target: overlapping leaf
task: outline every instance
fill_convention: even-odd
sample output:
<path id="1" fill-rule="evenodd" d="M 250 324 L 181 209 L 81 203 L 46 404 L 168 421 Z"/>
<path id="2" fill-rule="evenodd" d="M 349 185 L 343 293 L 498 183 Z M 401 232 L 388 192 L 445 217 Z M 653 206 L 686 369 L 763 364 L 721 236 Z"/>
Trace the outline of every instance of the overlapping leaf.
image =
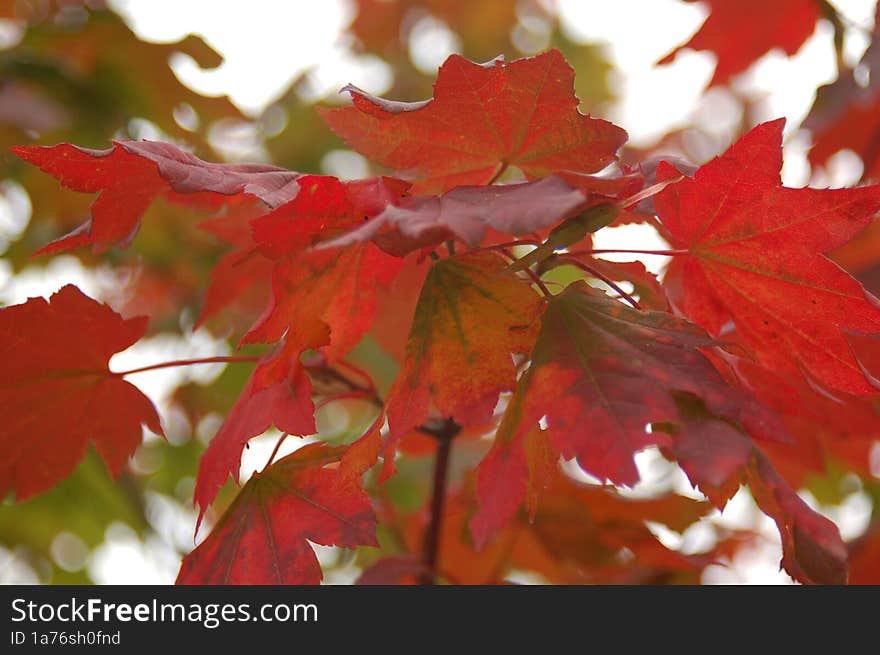
<path id="1" fill-rule="evenodd" d="M 343 184 L 334 178 L 305 176 L 301 179 L 302 191 L 295 199 L 272 212 L 251 221 L 255 245 L 262 253 L 276 261 L 272 274 L 272 299 L 265 312 L 244 338 L 244 342 L 274 342 L 288 332 L 293 334 L 317 330 L 321 324 L 330 330 L 330 346 L 325 353 L 332 359 L 342 356 L 354 347 L 369 328 L 375 312 L 377 289 L 391 285 L 404 261 L 386 254 L 371 243 L 364 243 L 342 250 L 305 250 L 314 244 L 323 242 L 377 214 L 404 189 L 397 181 L 385 178 Z"/>
<path id="2" fill-rule="evenodd" d="M 309 542 L 353 548 L 361 545 L 376 546 L 375 527 L 376 521 L 369 496 L 362 489 L 361 476 L 375 462 L 380 444 L 378 432 L 372 431 L 350 447 L 333 447 L 319 443 L 306 445 L 251 478 L 202 544 L 184 558 L 176 584 L 318 584 L 322 578 L 321 568 Z"/>
<path id="3" fill-rule="evenodd" d="M 382 165 L 411 174 L 416 180 L 412 189 L 418 193 L 447 191 L 457 186 L 486 184 L 509 166 L 518 166 L 529 178 L 541 177 L 562 169 L 592 174 L 615 160 L 617 150 L 626 140 L 626 132 L 610 123 L 580 114 L 573 91 L 573 71 L 558 51 L 553 50 L 537 56 L 506 63 L 501 59 L 478 65 L 457 55 L 450 56 L 439 71 L 433 99 L 409 104 L 381 99 L 350 86 L 345 88 L 352 94 L 353 107 L 321 110 L 326 123 L 354 149 Z"/>
<path id="4" fill-rule="evenodd" d="M 200 518 L 211 504 L 220 488 L 230 476 L 238 483 L 241 454 L 248 441 L 273 426 L 288 434 L 303 436 L 315 433 L 314 408 L 312 400 L 312 386 L 298 357 L 305 348 L 317 348 L 328 343 L 327 327 L 313 323 L 292 334 L 260 362 L 201 459 L 194 495 L 195 502 L 200 506 Z"/>
<path id="5" fill-rule="evenodd" d="M 513 389 L 516 383 L 516 371 L 511 354 L 529 352 L 538 329 L 536 320 L 542 305 L 540 298 L 527 282 L 507 270 L 505 260 L 497 254 L 486 251 L 477 251 L 439 261 L 432 266 L 421 292 L 407 344 L 405 361 L 387 401 L 388 421 L 394 440 L 428 419 L 431 407 L 439 418 L 453 418 L 461 424 L 483 423 L 491 414 L 500 392 Z"/>
<path id="6" fill-rule="evenodd" d="M 864 166 L 862 179 L 875 180 L 880 176 L 880 149 L 877 144 L 880 132 L 880 58 L 880 22 L 875 20 L 872 42 L 854 71 L 842 70 L 835 81 L 817 90 L 816 99 L 803 127 L 812 133 L 813 143 L 808 155 L 811 164 L 824 164 L 836 153 L 845 149 L 855 152 L 862 160 Z M 868 83 L 864 85 L 864 77 L 867 72 Z"/>
<path id="7" fill-rule="evenodd" d="M 680 423 L 682 429 L 674 438 L 670 451 L 693 483 L 720 509 L 746 481 L 759 507 L 776 522 L 782 540 L 783 554 L 782 565 L 791 576 L 802 583 L 843 584 L 847 581 L 847 550 L 834 523 L 814 511 L 796 494 L 752 441 L 729 424 L 713 418 L 691 415 Z"/>
<path id="8" fill-rule="evenodd" d="M 18 499 L 24 499 L 44 491 L 71 473 L 85 454 L 89 442 L 94 445 L 114 476 L 119 474 L 142 439 L 142 425 L 161 435 L 162 429 L 156 411 L 149 399 L 131 384 L 109 370 L 108 364 L 110 357 L 134 344 L 147 330 L 146 316 L 125 320 L 110 308 L 87 297 L 76 287 L 67 284 L 47 301 L 42 298 L 32 298 L 23 304 L 0 309 L 0 486 L 0 496 L 12 490 Z"/>
<path id="9" fill-rule="evenodd" d="M 473 499 L 468 490 L 450 497 L 441 542 L 440 575 L 454 584 L 497 584 L 505 581 L 512 569 L 536 572 L 550 584 L 637 584 L 660 580 L 696 583 L 703 568 L 715 559 L 712 552 L 686 556 L 663 545 L 646 526 L 647 521 L 666 526 L 675 531 L 683 531 L 711 510 L 708 503 L 668 493 L 649 499 L 625 498 L 612 489 L 578 483 L 558 471 L 552 471 L 539 506 L 531 516 L 518 515 L 493 540 L 480 549 L 468 537 L 467 523 Z M 415 553 L 419 547 L 423 523 L 417 515 L 404 527 L 408 544 Z"/>
<path id="10" fill-rule="evenodd" d="M 821 254 L 845 243 L 868 224 L 880 208 L 880 186 L 831 190 L 783 188 L 779 175 L 782 163 L 781 143 L 784 119 L 757 126 L 720 157 L 699 168 L 694 178 L 670 185 L 654 198 L 658 214 L 675 248 L 689 249 L 688 256 L 674 258 L 664 283 L 680 310 L 715 336 L 732 320 L 739 338 L 768 368 L 798 376 L 804 371 L 828 388 L 863 395 L 877 391 L 845 338 L 844 332 L 880 333 L 880 311 L 876 301 L 858 282 Z M 677 175 L 669 165 L 661 164 L 660 177 Z"/>
<path id="11" fill-rule="evenodd" d="M 534 232 L 550 226 L 586 207 L 590 202 L 586 194 L 570 186 L 558 177 L 552 176 L 541 180 L 517 184 L 489 186 L 460 186 L 438 197 L 428 196 L 416 196 L 402 200 L 400 204 L 389 204 L 381 214 L 357 229 L 331 241 L 328 245 L 342 247 L 372 239 L 389 253 L 400 255 L 456 236 L 471 247 L 479 247 L 490 228 L 507 234 L 518 235 Z"/>
<path id="12" fill-rule="evenodd" d="M 218 205 L 218 198 L 213 194 L 226 195 L 248 194 L 260 199 L 270 207 L 276 207 L 293 198 L 298 192 L 297 173 L 266 165 L 210 164 L 170 144 L 158 142 L 120 140 L 107 150 L 91 150 L 65 144 L 50 147 L 24 146 L 12 148 L 16 154 L 57 178 L 63 186 L 79 191 L 100 194 L 91 207 L 91 219 L 69 234 L 49 244 L 38 253 L 54 253 L 89 244 L 98 253 L 118 243 L 126 246 L 136 233 L 142 215 L 157 196 L 164 195 L 172 200 L 199 204 Z"/>
<path id="13" fill-rule="evenodd" d="M 550 302 L 542 317 L 540 334 L 531 356 L 531 364 L 507 410 L 492 450 L 482 463 L 478 475 L 478 495 L 481 507 L 471 524 L 477 543 L 483 543 L 501 526 L 524 499 L 527 482 L 535 477 L 529 469 L 541 458 L 527 457 L 528 440 L 543 439 L 552 444 L 553 452 L 576 460 L 585 471 L 614 483 L 631 485 L 639 479 L 633 456 L 651 444 L 669 444 L 667 435 L 645 430 L 648 423 L 678 420 L 674 392 L 691 392 L 729 420 L 743 424 L 756 435 L 768 439 L 783 439 L 786 430 L 777 416 L 744 393 L 730 387 L 698 350 L 715 344 L 701 328 L 664 312 L 641 312 L 612 299 L 582 283 L 574 283 Z M 546 431 L 530 435 L 541 422 L 546 422 Z"/>

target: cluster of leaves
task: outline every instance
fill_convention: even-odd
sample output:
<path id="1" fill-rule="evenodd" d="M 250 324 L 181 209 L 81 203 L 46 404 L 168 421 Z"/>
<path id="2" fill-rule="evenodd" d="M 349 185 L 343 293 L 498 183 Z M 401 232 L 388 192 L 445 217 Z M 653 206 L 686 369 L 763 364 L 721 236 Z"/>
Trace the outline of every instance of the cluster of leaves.
<path id="1" fill-rule="evenodd" d="M 143 239 L 158 204 L 171 213 L 214 213 L 201 227 L 228 247 L 211 271 L 196 325 L 224 325 L 251 354 L 203 359 L 256 364 L 198 463 L 193 499 L 212 531 L 182 562 L 179 583 L 317 584 L 323 575 L 311 543 L 360 549 L 363 583 L 447 580 L 462 583 L 501 583 L 514 571 L 531 571 L 552 582 L 696 582 L 705 568 L 737 551 L 746 536 L 719 532 L 711 550 L 687 555 L 664 546 L 647 525 L 684 532 L 747 484 L 758 505 L 779 527 L 785 571 L 804 584 L 846 582 L 851 552 L 833 523 L 809 507 L 794 491 L 833 464 L 870 478 L 868 455 L 878 431 L 880 302 L 825 254 L 853 243 L 880 211 L 880 185 L 831 190 L 785 188 L 781 182 L 783 120 L 760 123 L 718 157 L 694 170 L 662 161 L 655 171 L 618 163 L 626 131 L 578 110 L 574 71 L 556 48 L 533 57 L 480 64 L 455 54 L 440 67 L 431 100 L 400 103 L 348 87 L 352 105 L 318 112 L 345 144 L 393 174 L 348 181 L 264 164 L 211 164 L 170 143 L 118 138 L 104 151 L 70 145 L 14 147 L 14 153 L 78 192 L 98 193 L 86 222 L 37 250 L 42 256 L 86 248 L 104 258 Z M 46 492 L 98 455 L 117 477 L 142 442 L 142 428 L 163 434 L 157 408 L 127 379 L 144 370 L 111 371 L 109 359 L 146 335 L 149 319 L 122 315 L 68 284 L 47 300 L 38 298 L 0 310 L 0 489 L 20 503 Z M 828 9 L 823 2 L 792 0 L 767 22 L 787 25 L 739 47 L 730 42 L 725 2 L 710 3 L 713 13 L 687 47 L 714 50 L 719 62 L 713 83 L 723 84 L 773 46 L 796 51 Z M 242 455 L 250 440 L 275 427 L 285 439 L 318 434 L 315 411 L 338 404 L 358 413 L 363 424 L 341 443 L 311 441 L 252 475 L 231 500 L 220 493 L 230 477 L 238 484 Z M 654 226 L 671 245 L 669 266 L 661 282 L 639 262 L 609 261 L 590 245 L 592 232 L 634 221 Z M 706 500 L 668 493 L 637 499 L 623 491 L 640 481 L 634 455 L 650 446 L 678 465 Z M 364 11 L 353 27 L 367 48 L 390 40 L 375 31 L 394 22 Z M 438 2 L 430 9 L 452 21 L 465 3 Z M 870 534 L 852 550 L 854 561 L 870 561 Z M 390 373 L 364 353 L 366 343 L 392 361 Z M 854 107 L 863 98 L 846 90 L 825 92 Z M 378 3 L 402 18 L 407 2 Z M 828 154 L 851 143 L 829 136 Z"/>

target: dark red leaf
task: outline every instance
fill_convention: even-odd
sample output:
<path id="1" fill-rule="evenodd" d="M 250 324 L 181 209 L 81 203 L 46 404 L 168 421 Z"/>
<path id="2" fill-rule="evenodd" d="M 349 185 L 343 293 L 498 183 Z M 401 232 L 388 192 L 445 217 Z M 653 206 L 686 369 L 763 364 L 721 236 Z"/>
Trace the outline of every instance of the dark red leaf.
<path id="1" fill-rule="evenodd" d="M 136 387 L 110 371 L 108 365 L 110 357 L 134 344 L 146 332 L 148 319 L 141 317 L 125 320 L 109 307 L 86 296 L 74 285 L 66 285 L 48 300 L 33 297 L 25 303 L 0 309 L 0 497 L 12 490 L 19 501 L 46 490 L 71 473 L 85 454 L 89 443 L 93 444 L 114 476 L 119 474 L 142 439 L 142 425 L 161 436 L 162 430 L 154 405 Z"/>
<path id="2" fill-rule="evenodd" d="M 207 584 L 318 584 L 322 578 L 320 565 L 308 541 L 329 546 L 357 547 L 361 545 L 378 546 L 375 535 L 376 521 L 369 496 L 362 489 L 361 475 L 376 462 L 380 442 L 378 431 L 372 431 L 350 447 L 333 447 L 320 443 L 306 445 L 251 478 L 202 544 L 184 558 L 176 584 L 192 585 Z"/>
<path id="3" fill-rule="evenodd" d="M 727 423 L 711 418 L 692 418 L 681 423 L 682 432 L 675 436 L 670 450 L 690 479 L 717 507 L 722 508 L 746 481 L 759 507 L 776 522 L 782 540 L 783 554 L 782 565 L 793 578 L 804 583 L 829 584 L 845 584 L 847 579 L 847 550 L 834 523 L 812 510 L 791 488 L 773 467 L 769 460 L 747 437 Z"/>
<path id="4" fill-rule="evenodd" d="M 768 439 L 784 439 L 787 431 L 778 417 L 747 394 L 728 385 L 699 350 L 715 343 L 701 328 L 664 312 L 637 311 L 582 283 L 574 283 L 550 302 L 541 319 L 541 330 L 531 356 L 531 366 L 521 380 L 498 431 L 492 450 L 483 462 L 478 473 L 479 510 L 471 525 L 478 543 L 484 543 L 522 502 L 530 476 L 525 438 L 542 422 L 547 424 L 542 436 L 565 458 L 575 458 L 586 472 L 618 484 L 633 485 L 639 478 L 633 456 L 649 445 L 670 443 L 667 434 L 646 431 L 648 423 L 678 421 L 675 392 L 688 392 L 703 398 L 708 405 L 730 420 L 742 424 L 757 436 Z"/>
<path id="5" fill-rule="evenodd" d="M 273 426 L 288 434 L 303 436 L 315 433 L 314 406 L 311 398 L 312 386 L 298 357 L 305 348 L 317 348 L 329 342 L 326 326 L 311 323 L 312 332 L 292 333 L 258 364 L 250 379 L 201 459 L 193 498 L 200 508 L 200 520 L 230 475 L 238 483 L 241 454 L 248 441 Z"/>

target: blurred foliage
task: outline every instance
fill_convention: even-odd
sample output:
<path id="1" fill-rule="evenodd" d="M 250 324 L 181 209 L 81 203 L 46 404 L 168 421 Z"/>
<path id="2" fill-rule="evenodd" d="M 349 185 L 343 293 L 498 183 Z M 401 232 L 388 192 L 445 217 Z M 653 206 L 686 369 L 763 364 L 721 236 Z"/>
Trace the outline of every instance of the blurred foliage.
<path id="1" fill-rule="evenodd" d="M 0 179 L 17 181 L 30 197 L 31 217 L 23 209 L 17 220 L 30 223 L 0 255 L 14 273 L 48 262 L 29 258 L 34 250 L 85 221 L 92 198 L 60 189 L 55 180 L 13 157 L 7 149 L 14 144 L 70 142 L 103 150 L 115 138 L 158 138 L 182 144 L 207 161 L 241 158 L 243 141 L 248 159 L 261 159 L 297 171 L 338 174 L 324 159 L 328 152 L 346 149 L 315 113 L 308 71 L 257 117 L 246 117 L 225 97 L 206 98 L 182 84 L 168 65 L 174 57 L 190 57 L 205 70 L 221 65 L 221 56 L 194 34 L 176 43 L 142 42 L 118 15 L 95 0 L 0 0 L 0 19 L 15 37 L 0 55 Z M 47 582 L 89 583 L 88 568 L 64 569 L 52 553 L 59 534 L 69 532 L 91 549 L 101 544 L 113 523 L 125 524 L 144 540 L 159 529 L 147 518 L 148 495 L 160 494 L 190 509 L 192 484 L 211 426 L 231 408 L 251 372 L 248 365 L 230 365 L 211 384 L 183 383 L 161 410 L 170 439 L 145 441 L 122 478 L 112 482 L 99 458 L 91 452 L 74 474 L 47 493 L 19 505 L 7 500 L 0 512 L 0 543 Z M 458 53 L 482 62 L 503 54 L 509 60 L 557 47 L 576 70 L 576 90 L 583 112 L 600 114 L 612 97 L 607 78 L 611 68 L 600 45 L 574 42 L 564 31 L 552 3 L 536 0 L 357 0 L 353 21 L 341 41 L 356 54 L 380 57 L 394 74 L 384 96 L 409 102 L 431 97 L 435 70 L 426 70 L 415 54 L 426 35 L 447 34 Z M 467 543 L 455 541 L 467 520 L 461 500 L 473 492 L 470 472 L 489 446 L 476 431 L 454 450 L 453 488 L 458 488 L 444 536 L 455 548 L 447 573 L 454 580 L 496 580 L 502 565 L 531 566 L 553 581 L 693 582 L 707 559 L 676 557 L 658 543 L 642 525 L 660 506 L 631 503 L 639 511 L 631 522 L 609 524 L 601 509 L 613 501 L 587 490 L 581 506 L 546 506 L 537 523 L 521 522 L 505 553 L 475 553 Z M 102 296 L 125 315 L 151 315 L 151 333 L 183 334 L 190 330 L 203 305 L 210 272 L 229 247 L 198 226 L 209 216 L 160 201 L 152 206 L 132 247 L 96 256 L 84 249 L 73 253 L 87 268 L 111 264 L 115 277 Z M 370 481 L 379 506 L 383 554 L 409 556 L 418 550 L 432 463 L 432 445 L 414 440 L 403 447 L 412 456 L 401 462 L 398 474 L 382 487 Z M 396 374 L 400 353 L 386 351 L 387 335 L 407 327 L 401 317 L 411 313 L 422 271 L 401 277 L 413 290 L 397 289 L 385 299 L 380 313 L 397 319 L 379 323 L 349 359 L 371 373 L 381 394 L 385 394 Z M 346 401 L 339 412 L 318 419 L 328 438 L 350 442 L 372 418 L 374 410 L 363 401 Z M 260 308 L 244 302 L 232 304 L 206 326 L 216 338 L 226 339 L 233 348 Z M 830 477 L 810 476 L 807 485 L 821 502 L 838 503 L 851 491 L 849 467 L 841 464 Z M 648 555 L 645 567 L 633 569 L 616 560 L 623 538 L 634 533 Z M 632 154 L 643 159 L 666 147 L 666 152 L 687 152 L 689 139 L 675 132 L 655 148 Z M 554 561 L 543 538 L 552 531 L 565 535 L 565 552 Z M 684 505 L 694 518 L 705 510 L 677 496 L 670 506 Z M 229 483 L 212 512 L 220 512 L 236 491 Z M 578 273 L 559 267 L 552 281 L 565 284 Z M 364 568 L 374 563 L 380 553 L 368 550 L 357 555 Z M 735 538 L 720 535 L 715 555 Z M 734 129 L 747 126 L 748 105 Z M 245 210 L 232 218 L 244 224 L 251 215 Z M 328 569 L 351 564 L 337 557 Z M 878 485 L 865 487 L 876 498 Z"/>

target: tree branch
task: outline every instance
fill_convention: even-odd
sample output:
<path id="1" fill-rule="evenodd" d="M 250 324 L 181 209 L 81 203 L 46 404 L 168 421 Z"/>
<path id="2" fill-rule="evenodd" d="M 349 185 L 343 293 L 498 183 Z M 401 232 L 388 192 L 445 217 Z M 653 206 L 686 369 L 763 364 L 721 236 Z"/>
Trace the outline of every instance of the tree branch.
<path id="1" fill-rule="evenodd" d="M 438 558 L 446 491 L 447 474 L 453 438 L 462 430 L 460 425 L 450 418 L 435 426 L 428 424 L 420 426 L 418 430 L 435 438 L 438 445 L 434 469 L 430 519 L 425 533 L 423 549 L 423 562 L 427 571 L 420 579 L 421 584 L 430 585 L 436 584 L 438 565 Z"/>

